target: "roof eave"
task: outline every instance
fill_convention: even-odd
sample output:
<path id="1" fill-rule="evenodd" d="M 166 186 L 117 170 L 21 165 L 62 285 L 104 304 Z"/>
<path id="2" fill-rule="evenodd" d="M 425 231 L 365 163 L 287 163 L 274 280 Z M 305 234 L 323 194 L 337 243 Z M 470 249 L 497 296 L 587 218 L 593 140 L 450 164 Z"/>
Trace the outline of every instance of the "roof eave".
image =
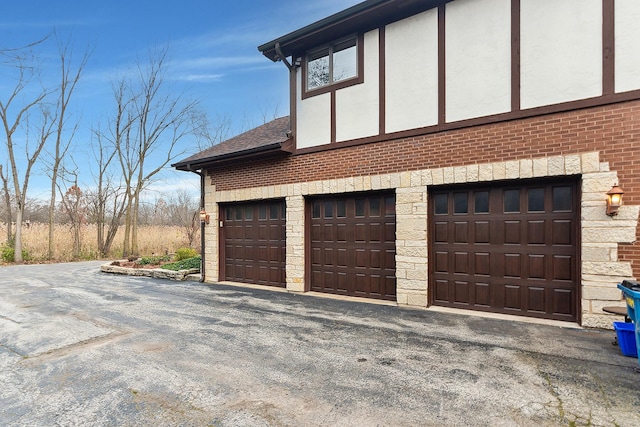
<path id="1" fill-rule="evenodd" d="M 318 46 L 350 33 L 370 30 L 377 27 L 432 8 L 439 4 L 452 0 L 368 0 L 354 6 L 259 46 L 258 50 L 265 56 L 275 62 L 282 59 L 279 54 L 277 46 L 285 57 L 302 54 L 306 50 Z"/>
<path id="2" fill-rule="evenodd" d="M 280 153 L 285 154 L 292 154 L 288 147 L 289 140 L 282 142 L 274 143 L 246 150 L 198 159 L 191 161 L 187 160 L 170 165 L 178 170 L 185 171 L 193 171 L 202 169 L 208 166 L 221 163 L 232 162 L 250 159 L 263 155 L 267 155 Z"/>
<path id="3" fill-rule="evenodd" d="M 281 59 L 276 51 L 276 46 L 279 45 L 285 55 L 289 56 L 292 52 L 287 49 L 291 44 L 305 39 L 319 32 L 324 31 L 348 20 L 382 3 L 387 3 L 394 0 L 368 0 L 323 19 L 266 43 L 257 48 L 265 56 L 275 62 Z"/>

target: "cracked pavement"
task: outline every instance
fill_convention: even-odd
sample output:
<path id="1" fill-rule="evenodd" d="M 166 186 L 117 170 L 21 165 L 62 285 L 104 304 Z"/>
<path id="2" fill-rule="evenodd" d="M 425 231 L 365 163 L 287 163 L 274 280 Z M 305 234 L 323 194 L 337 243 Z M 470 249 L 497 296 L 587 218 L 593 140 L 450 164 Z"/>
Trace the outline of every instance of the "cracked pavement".
<path id="1" fill-rule="evenodd" d="M 585 425 L 594 426 L 640 426 L 640 375 L 635 370 L 639 360 L 623 356 L 612 343 L 614 331 L 590 330 L 422 310 L 258 289 L 101 274 L 98 261 L 81 263 L 0 267 L 0 426 L 92 425 L 112 426 L 397 426 L 408 425 L 525 426 Z"/>

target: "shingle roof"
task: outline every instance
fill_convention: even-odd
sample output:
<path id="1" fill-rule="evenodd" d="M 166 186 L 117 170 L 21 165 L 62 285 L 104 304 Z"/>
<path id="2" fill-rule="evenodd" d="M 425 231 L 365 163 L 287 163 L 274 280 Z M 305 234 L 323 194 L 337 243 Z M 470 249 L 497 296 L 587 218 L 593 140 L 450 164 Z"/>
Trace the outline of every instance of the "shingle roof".
<path id="1" fill-rule="evenodd" d="M 172 165 L 172 167 L 179 169 L 189 169 L 189 165 L 193 166 L 205 164 L 209 162 L 236 157 L 240 157 L 246 154 L 261 152 L 271 150 L 278 150 L 289 138 L 288 133 L 290 129 L 290 125 L 289 116 L 279 118 L 229 139 L 200 152 Z"/>

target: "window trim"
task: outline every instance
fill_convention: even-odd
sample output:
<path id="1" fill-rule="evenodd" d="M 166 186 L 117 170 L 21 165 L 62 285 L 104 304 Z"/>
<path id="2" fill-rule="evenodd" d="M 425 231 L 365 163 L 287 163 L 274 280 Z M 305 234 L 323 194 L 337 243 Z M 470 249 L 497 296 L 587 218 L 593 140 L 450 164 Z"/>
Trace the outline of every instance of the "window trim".
<path id="1" fill-rule="evenodd" d="M 361 32 L 360 34 L 354 34 L 334 40 L 330 43 L 317 47 L 306 52 L 303 59 L 301 70 L 302 74 L 301 79 L 301 98 L 304 99 L 322 94 L 333 92 L 340 89 L 364 83 L 364 36 Z M 356 76 L 336 82 L 330 82 L 326 85 L 313 89 L 309 90 L 307 77 L 308 67 L 308 61 L 310 54 L 326 48 L 330 48 L 330 55 L 333 55 L 332 46 L 346 41 L 354 37 L 356 41 Z"/>

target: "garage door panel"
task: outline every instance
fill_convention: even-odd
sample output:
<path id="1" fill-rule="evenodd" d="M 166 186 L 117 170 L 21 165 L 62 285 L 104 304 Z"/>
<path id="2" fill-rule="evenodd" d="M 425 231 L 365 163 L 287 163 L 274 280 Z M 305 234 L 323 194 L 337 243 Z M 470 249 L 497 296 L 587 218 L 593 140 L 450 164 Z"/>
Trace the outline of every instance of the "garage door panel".
<path id="1" fill-rule="evenodd" d="M 371 274 L 368 279 L 369 285 L 367 292 L 367 293 L 371 295 L 378 296 L 382 294 L 384 289 L 382 278 L 381 276 Z"/>
<path id="2" fill-rule="evenodd" d="M 395 300 L 395 195 L 382 193 L 370 193 L 366 194 L 331 196 L 307 199 L 311 238 L 309 243 L 312 263 L 310 278 L 312 289 L 325 292 L 384 299 Z M 345 276 L 324 274 L 321 281 L 316 271 L 323 272 L 338 271 Z M 322 251 L 322 256 L 318 256 L 318 251 Z"/>
<path id="3" fill-rule="evenodd" d="M 322 238 L 322 225 L 318 224 L 312 224 L 310 228 L 310 236 L 312 241 L 320 241 Z"/>
<path id="4" fill-rule="evenodd" d="M 346 273 L 344 272 L 337 272 L 335 275 L 336 284 L 336 288 L 339 292 L 343 293 L 347 293 L 348 289 L 348 277 Z"/>
<path id="5" fill-rule="evenodd" d="M 504 303 L 505 308 L 515 310 L 520 310 L 522 305 L 522 296 L 521 292 L 522 290 L 521 286 L 510 284 L 506 284 L 503 289 Z"/>
<path id="6" fill-rule="evenodd" d="M 474 259 L 475 269 L 475 274 L 477 275 L 488 276 L 490 273 L 490 253 L 477 252 L 474 254 L 475 260 Z"/>
<path id="7" fill-rule="evenodd" d="M 553 257 L 553 279 L 556 280 L 567 281 L 571 281 L 573 278 L 572 270 L 573 272 L 572 260 L 571 256 L 557 255 Z"/>
<path id="8" fill-rule="evenodd" d="M 281 278 L 281 270 L 277 267 L 270 267 L 269 270 L 269 282 L 274 283 L 278 282 Z"/>
<path id="9" fill-rule="evenodd" d="M 516 182 L 512 185 L 499 184 L 492 186 L 477 184 L 451 189 L 430 189 L 429 244 L 429 281 L 430 297 L 433 304 L 453 307 L 468 304 L 469 309 L 506 313 L 561 320 L 577 320 L 579 298 L 578 294 L 577 253 L 579 215 L 576 181 L 529 180 Z"/>
<path id="10" fill-rule="evenodd" d="M 519 278 L 522 276 L 521 261 L 521 255 L 516 253 L 508 253 L 504 255 L 504 277 L 515 277 Z"/>
<path id="11" fill-rule="evenodd" d="M 340 248 L 336 250 L 337 256 L 336 261 L 336 265 L 342 267 L 347 267 L 348 265 L 348 251 L 344 248 Z"/>
<path id="12" fill-rule="evenodd" d="M 387 249 L 385 252 L 385 257 L 384 268 L 387 270 L 391 272 L 395 271 L 395 249 Z M 393 277 L 395 282 L 395 274 Z"/>
<path id="13" fill-rule="evenodd" d="M 395 234 L 396 227 L 395 222 L 396 221 L 392 222 L 387 221 L 384 225 L 385 232 L 384 235 L 384 241 L 387 242 L 395 241 L 396 239 L 396 232 Z"/>
<path id="14" fill-rule="evenodd" d="M 470 270 L 469 259 L 469 252 L 454 252 L 454 269 L 455 273 L 469 274 Z"/>
<path id="15" fill-rule="evenodd" d="M 269 227 L 265 224 L 260 224 L 258 228 L 258 240 L 261 241 L 268 241 L 270 237 L 269 231 Z"/>
<path id="16" fill-rule="evenodd" d="M 383 237 L 385 233 L 383 231 L 382 227 L 383 227 L 381 223 L 371 223 L 368 228 L 369 230 L 369 242 L 381 242 Z"/>
<path id="17" fill-rule="evenodd" d="M 221 234 L 224 252 L 220 255 L 224 257 L 222 276 L 225 280 L 267 285 L 272 286 L 285 287 L 285 258 L 286 254 L 284 208 L 284 200 L 270 200 L 266 201 L 221 205 L 221 218 L 224 218 Z"/>
<path id="18" fill-rule="evenodd" d="M 323 264 L 327 266 L 335 266 L 336 262 L 335 255 L 335 249 L 333 248 L 325 248 L 323 254 Z"/>
<path id="19" fill-rule="evenodd" d="M 561 315 L 570 316 L 576 315 L 573 309 L 572 301 L 574 298 L 574 294 L 573 290 L 569 289 L 553 289 L 553 298 L 554 304 L 553 309 L 554 313 Z"/>
<path id="20" fill-rule="evenodd" d="M 327 240 L 335 242 L 336 238 L 336 235 L 334 231 L 335 229 L 335 225 L 333 224 L 325 224 L 323 228 L 322 233 L 321 239 L 323 240 Z"/>
<path id="21" fill-rule="evenodd" d="M 448 241 L 448 223 L 439 222 L 435 222 L 435 230 L 433 238 L 434 238 L 434 242 L 439 243 L 447 243 Z"/>
<path id="22" fill-rule="evenodd" d="M 545 220 L 532 220 L 528 222 L 528 243 L 533 245 L 538 244 L 542 245 L 545 244 Z"/>
<path id="23" fill-rule="evenodd" d="M 447 252 L 437 252 L 435 253 L 434 262 L 434 268 L 435 272 L 440 272 L 444 273 L 448 272 L 449 268 L 448 265 L 449 253 Z"/>
<path id="24" fill-rule="evenodd" d="M 322 253 L 322 249 L 318 248 L 312 248 L 311 251 L 311 261 L 312 265 L 317 266 L 322 264 L 323 262 Z"/>
<path id="25" fill-rule="evenodd" d="M 504 244 L 521 244 L 521 225 L 520 221 L 509 220 L 504 222 Z"/>
<path id="26" fill-rule="evenodd" d="M 369 267 L 374 269 L 378 269 L 382 268 L 381 257 L 382 259 L 381 251 L 377 249 L 373 249 L 369 251 Z"/>
<path id="27" fill-rule="evenodd" d="M 539 255 L 532 254 L 528 255 L 529 265 L 529 273 L 527 277 L 537 279 L 544 279 L 546 276 L 545 259 L 545 255 Z"/>
<path id="28" fill-rule="evenodd" d="M 269 267 L 265 265 L 261 265 L 260 267 L 259 265 L 259 277 L 261 281 L 269 281 L 271 277 L 271 272 Z"/>
<path id="29" fill-rule="evenodd" d="M 470 294 L 469 289 L 469 283 L 465 281 L 454 281 L 454 287 L 455 303 L 460 304 L 469 304 L 470 300 L 469 298 Z"/>
<path id="30" fill-rule="evenodd" d="M 572 245 L 572 220 L 555 220 L 553 223 L 553 245 Z"/>
<path id="31" fill-rule="evenodd" d="M 396 291 L 396 278 L 385 274 L 384 279 L 385 285 L 384 290 L 384 294 L 382 295 L 395 295 Z"/>
<path id="32" fill-rule="evenodd" d="M 546 304 L 546 299 L 545 297 L 548 290 L 545 288 L 529 286 L 528 289 L 528 299 L 527 297 L 528 305 L 528 310 L 535 311 L 542 313 L 546 312 L 547 309 Z"/>
<path id="33" fill-rule="evenodd" d="M 274 241 L 278 241 L 280 240 L 282 235 L 283 235 L 282 228 L 280 224 L 274 224 L 269 226 L 269 240 Z"/>
<path id="34" fill-rule="evenodd" d="M 475 282 L 475 305 L 483 306 L 486 307 L 490 306 L 490 287 L 488 283 Z"/>
<path id="35" fill-rule="evenodd" d="M 454 242 L 459 244 L 464 243 L 469 243 L 468 226 L 468 222 L 454 222 Z"/>
<path id="36" fill-rule="evenodd" d="M 489 221 L 475 221 L 474 225 L 475 227 L 475 237 L 474 242 L 478 244 L 483 243 L 488 244 L 490 240 L 490 232 Z"/>
<path id="37" fill-rule="evenodd" d="M 434 300 L 437 302 L 450 302 L 449 293 L 449 282 L 446 280 L 436 280 L 434 283 Z"/>
<path id="38" fill-rule="evenodd" d="M 356 295 L 360 295 L 360 296 L 368 294 L 367 293 L 367 283 L 365 275 L 361 273 L 357 273 L 355 274 L 354 275 L 354 291 Z"/>

